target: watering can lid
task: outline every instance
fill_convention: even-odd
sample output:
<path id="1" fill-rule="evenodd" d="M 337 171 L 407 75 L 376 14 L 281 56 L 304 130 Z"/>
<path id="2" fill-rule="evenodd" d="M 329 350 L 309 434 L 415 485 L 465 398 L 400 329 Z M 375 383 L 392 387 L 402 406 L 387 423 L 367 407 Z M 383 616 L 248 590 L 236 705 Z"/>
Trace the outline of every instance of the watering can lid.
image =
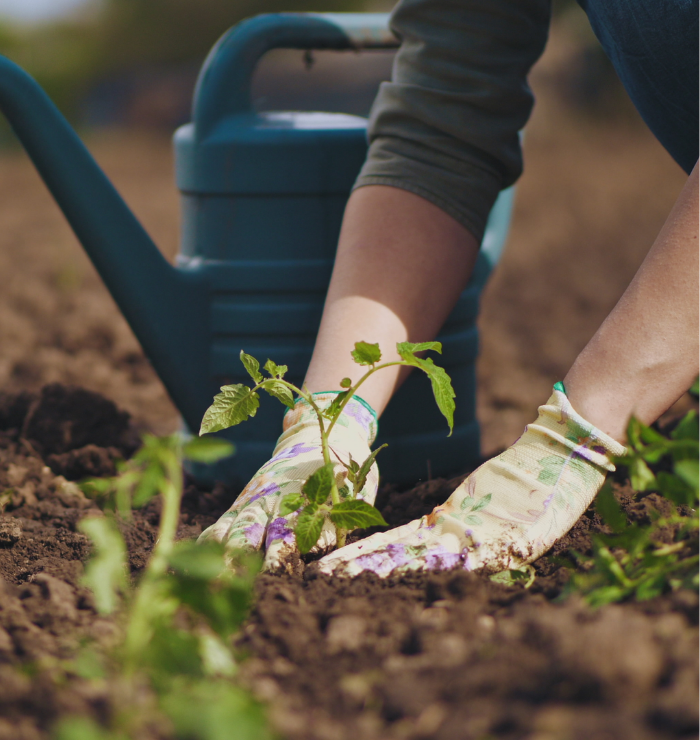
<path id="1" fill-rule="evenodd" d="M 176 174 L 178 187 L 183 192 L 238 195 L 304 194 L 309 195 L 348 194 L 366 156 L 366 118 L 339 113 L 296 111 L 276 111 L 260 113 L 239 113 L 222 118 L 206 135 L 201 136 L 195 124 L 186 124 L 175 133 Z"/>

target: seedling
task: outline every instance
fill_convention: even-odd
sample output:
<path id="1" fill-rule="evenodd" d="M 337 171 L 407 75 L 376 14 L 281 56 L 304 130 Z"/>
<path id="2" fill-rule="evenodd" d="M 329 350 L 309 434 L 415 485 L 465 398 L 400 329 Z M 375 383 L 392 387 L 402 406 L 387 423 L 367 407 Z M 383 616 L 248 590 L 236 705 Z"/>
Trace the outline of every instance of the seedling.
<path id="1" fill-rule="evenodd" d="M 354 385 L 349 377 L 340 381 L 341 391 L 326 409 L 320 409 L 313 395 L 306 387 L 299 388 L 285 379 L 287 366 L 279 366 L 268 359 L 263 368 L 269 377 L 263 376 L 258 360 L 242 351 L 239 358 L 254 382 L 253 387 L 240 384 L 223 386 L 204 416 L 199 435 L 220 431 L 236 425 L 255 415 L 259 406 L 258 391 L 263 390 L 291 409 L 295 407 L 295 395 L 305 400 L 314 411 L 319 425 L 323 463 L 303 484 L 300 492 L 288 494 L 282 499 L 280 513 L 284 516 L 298 512 L 294 529 L 300 553 L 308 553 L 318 541 L 324 522 L 329 518 L 335 527 L 337 548 L 344 546 L 348 531 L 358 528 L 386 524 L 379 511 L 359 497 L 376 456 L 383 446 L 373 451 L 364 461 L 342 460 L 331 448 L 329 441 L 332 430 L 349 401 L 368 378 L 382 369 L 395 366 L 415 367 L 425 372 L 430 380 L 437 405 L 444 416 L 452 433 L 455 395 L 449 377 L 443 368 L 435 365 L 431 359 L 417 356 L 421 352 L 430 351 L 443 352 L 440 342 L 398 343 L 397 350 L 400 360 L 381 363 L 381 352 L 378 344 L 357 341 L 351 354 L 356 364 L 369 368 Z M 346 469 L 339 482 L 334 471 L 335 459 Z"/>
<path id="2" fill-rule="evenodd" d="M 122 466 L 117 478 L 94 480 L 83 486 L 87 494 L 98 497 L 106 516 L 84 518 L 77 527 L 93 542 L 93 554 L 86 567 L 83 582 L 93 591 L 96 609 L 100 614 L 115 614 L 120 638 L 114 648 L 106 651 L 95 644 L 88 645 L 65 669 L 82 677 L 106 679 L 121 687 L 122 708 L 109 722 L 109 730 L 85 718 L 68 718 L 55 729 L 56 740 L 73 740 L 78 737 L 111 740 L 143 736 L 144 727 L 159 719 L 152 714 L 156 710 L 169 719 L 176 737 L 197 740 L 218 740 L 229 737 L 233 726 L 241 740 L 271 740 L 262 708 L 233 679 L 237 665 L 231 639 L 246 617 L 252 598 L 252 584 L 259 565 L 253 556 L 242 556 L 234 571 L 225 567 L 223 547 L 217 543 L 198 545 L 192 541 L 175 542 L 182 492 L 182 457 L 207 464 L 232 454 L 232 445 L 218 438 L 184 441 L 177 435 L 158 439 L 147 435 L 139 452 Z M 119 525 L 131 516 L 131 506 L 144 506 L 157 495 L 162 505 L 157 541 L 148 564 L 135 586 L 129 577 L 126 545 Z M 144 698 L 144 686 L 150 691 Z"/>
<path id="3" fill-rule="evenodd" d="M 665 515 L 652 509 L 649 523 L 630 523 L 615 497 L 611 483 L 607 482 L 596 498 L 596 508 L 612 534 L 593 536 L 593 557 L 573 552 L 574 557 L 585 567 L 584 572 L 573 572 L 566 593 L 580 592 L 592 607 L 631 598 L 647 600 L 668 591 L 683 588 L 698 589 L 698 556 L 697 552 L 699 471 L 698 464 L 698 413 L 690 411 L 667 438 L 633 418 L 628 427 L 628 455 L 616 460 L 617 464 L 627 468 L 632 486 L 638 492 L 656 491 L 671 503 Z M 655 473 L 652 468 L 660 463 L 666 469 Z"/>

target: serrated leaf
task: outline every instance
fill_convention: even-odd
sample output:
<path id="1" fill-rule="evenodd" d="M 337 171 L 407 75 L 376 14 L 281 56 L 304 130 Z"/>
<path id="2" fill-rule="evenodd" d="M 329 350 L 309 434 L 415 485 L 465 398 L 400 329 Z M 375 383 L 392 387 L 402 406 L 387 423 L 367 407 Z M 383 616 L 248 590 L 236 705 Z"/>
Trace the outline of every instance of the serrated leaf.
<path id="1" fill-rule="evenodd" d="M 323 512 L 318 510 L 318 508 L 315 504 L 311 504 L 304 509 L 298 517 L 295 529 L 296 540 L 299 550 L 302 554 L 308 553 L 318 541 L 322 528 L 325 516 Z"/>
<path id="2" fill-rule="evenodd" d="M 442 355 L 442 343 L 435 341 L 428 341 L 430 342 L 414 343 L 406 342 L 400 343 L 403 351 L 412 354 L 425 351 L 435 351 Z"/>
<path id="3" fill-rule="evenodd" d="M 406 363 L 420 369 L 427 374 L 430 379 L 435 399 L 439 409 L 447 421 L 450 430 L 448 436 L 452 435 L 455 404 L 454 400 L 455 395 L 450 378 L 444 369 L 435 365 L 430 358 L 420 358 L 415 356 L 414 352 L 429 348 L 441 353 L 441 344 L 437 342 L 427 342 L 419 344 L 406 342 L 397 344 L 397 352 Z"/>
<path id="4" fill-rule="evenodd" d="M 371 344 L 366 342 L 355 342 L 354 348 L 351 352 L 351 356 L 356 363 L 364 366 L 373 365 L 380 361 L 381 357 L 381 352 L 378 343 Z"/>
<path id="5" fill-rule="evenodd" d="M 234 445 L 226 440 L 216 437 L 211 437 L 203 438 L 199 437 L 188 440 L 183 447 L 183 456 L 187 459 L 200 463 L 211 464 L 232 455 L 235 450 Z"/>
<path id="6" fill-rule="evenodd" d="M 258 360 L 241 350 L 240 354 L 240 358 L 246 370 L 256 384 L 261 382 L 263 377 L 259 370 L 260 366 Z"/>
<path id="7" fill-rule="evenodd" d="M 330 495 L 334 479 L 333 468 L 332 464 L 326 464 L 319 468 L 313 473 L 309 477 L 302 487 L 302 492 L 311 504 L 321 505 L 325 503 Z"/>
<path id="8" fill-rule="evenodd" d="M 104 517 L 87 517 L 78 522 L 78 529 L 90 539 L 94 548 L 94 552 L 87 564 L 81 582 L 92 590 L 97 610 L 103 614 L 112 613 L 118 606 L 120 593 L 126 591 L 128 585 L 127 576 L 127 553 L 124 541 L 114 520 Z"/>
<path id="9" fill-rule="evenodd" d="M 306 503 L 304 496 L 300 493 L 290 493 L 282 498 L 280 505 L 280 516 L 286 516 L 296 511 Z"/>
<path id="10" fill-rule="evenodd" d="M 220 393 L 215 396 L 213 403 L 205 413 L 200 430 L 200 435 L 219 431 L 236 425 L 255 415 L 259 406 L 259 395 L 248 387 L 241 384 L 223 386 Z"/>
<path id="11" fill-rule="evenodd" d="M 615 532 L 621 532 L 627 527 L 627 519 L 619 504 L 615 498 L 610 482 L 606 483 L 598 494 L 595 504 L 597 511 L 608 526 Z"/>
<path id="12" fill-rule="evenodd" d="M 286 373 L 289 368 L 285 365 L 278 365 L 271 360 L 269 358 L 264 365 L 264 369 L 269 373 L 271 377 L 278 379 L 282 379 Z"/>
<path id="13" fill-rule="evenodd" d="M 385 443 L 373 451 L 371 453 L 365 460 L 356 472 L 354 472 L 353 479 L 354 477 L 353 483 L 356 496 L 360 493 L 364 487 L 366 479 L 377 456 L 382 449 L 389 445 Z"/>
<path id="14" fill-rule="evenodd" d="M 268 394 L 276 398 L 289 408 L 294 409 L 295 405 L 295 401 L 293 393 L 288 386 L 283 383 L 282 381 L 273 379 L 263 381 L 261 386 Z"/>
<path id="15" fill-rule="evenodd" d="M 322 412 L 324 417 L 332 421 L 339 415 L 341 405 L 350 392 L 348 391 L 342 391 L 337 394 L 329 406 Z"/>
<path id="16" fill-rule="evenodd" d="M 361 500 L 349 500 L 336 505 L 332 509 L 330 515 L 331 521 L 338 526 L 348 530 L 352 529 L 383 525 L 387 527 L 387 523 L 381 514 L 376 508 Z"/>

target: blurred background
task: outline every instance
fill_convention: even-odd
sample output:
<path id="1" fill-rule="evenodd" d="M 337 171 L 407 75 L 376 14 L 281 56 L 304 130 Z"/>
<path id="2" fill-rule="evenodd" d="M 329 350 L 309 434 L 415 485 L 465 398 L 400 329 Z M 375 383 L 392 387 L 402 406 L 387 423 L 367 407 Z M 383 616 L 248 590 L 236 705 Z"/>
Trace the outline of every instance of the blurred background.
<path id="1" fill-rule="evenodd" d="M 549 45 L 530 76 L 537 103 L 525 137 L 525 174 L 520 180 L 511 232 L 504 256 L 484 294 L 480 323 L 483 348 L 479 362 L 479 413 L 483 427 L 483 451 L 488 454 L 511 443 L 566 370 L 625 288 L 652 243 L 684 181 L 684 175 L 641 122 L 596 41 L 581 10 L 572 1 L 555 2 Z M 40 82 L 81 135 L 133 210 L 169 259 L 178 251 L 179 215 L 170 141 L 174 128 L 188 120 L 193 87 L 202 61 L 217 38 L 238 20 L 256 13 L 279 11 L 386 11 L 392 4 L 369 0 L 0 0 L 0 52 L 20 64 Z M 156 376 L 52 200 L 3 120 L 0 133 L 0 390 L 35 389 L 52 380 L 79 384 L 107 395 L 134 414 L 144 426 L 160 434 L 176 428 L 177 416 Z M 320 52 L 310 58 L 297 51 L 268 53 L 255 75 L 254 96 L 257 109 L 317 109 L 367 115 L 378 82 L 390 76 L 392 54 Z"/>

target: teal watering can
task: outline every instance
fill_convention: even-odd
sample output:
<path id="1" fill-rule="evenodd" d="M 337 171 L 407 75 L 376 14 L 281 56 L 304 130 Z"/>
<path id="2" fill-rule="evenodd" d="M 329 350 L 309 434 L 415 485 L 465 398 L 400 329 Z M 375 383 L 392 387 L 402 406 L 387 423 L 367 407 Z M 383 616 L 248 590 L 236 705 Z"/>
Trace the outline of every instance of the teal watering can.
<path id="1" fill-rule="evenodd" d="M 309 361 L 332 268 L 344 207 L 366 154 L 366 119 L 343 114 L 308 112 L 254 112 L 251 103 L 251 79 L 258 60 L 272 48 L 355 50 L 397 47 L 385 14 L 297 14 L 261 15 L 238 24 L 222 37 L 205 60 L 195 91 L 192 123 L 179 128 L 174 137 L 177 183 L 182 195 L 181 253 L 173 267 L 164 258 L 64 118 L 33 79 L 12 62 L 0 56 L 0 109 L 4 112 L 131 327 L 181 415 L 186 429 L 197 432 L 203 415 L 221 384 L 249 381 L 238 358 L 241 349 L 261 359 L 289 365 L 289 378 L 300 385 Z M 390 443 L 379 460 L 384 479 L 402 483 L 455 472 L 479 460 L 479 430 L 475 415 L 475 362 L 478 346 L 476 325 L 479 294 L 502 249 L 509 223 L 513 189 L 502 192 L 492 212 L 474 276 L 442 330 L 442 364 L 453 379 L 456 395 L 455 431 L 451 437 L 432 399 L 429 382 L 417 372 L 408 378 L 381 419 L 379 442 Z M 264 398 L 255 419 L 220 434 L 236 443 L 236 455 L 214 467 L 195 466 L 190 470 L 202 483 L 247 481 L 268 458 L 281 428 L 282 407 L 274 399 Z"/>

